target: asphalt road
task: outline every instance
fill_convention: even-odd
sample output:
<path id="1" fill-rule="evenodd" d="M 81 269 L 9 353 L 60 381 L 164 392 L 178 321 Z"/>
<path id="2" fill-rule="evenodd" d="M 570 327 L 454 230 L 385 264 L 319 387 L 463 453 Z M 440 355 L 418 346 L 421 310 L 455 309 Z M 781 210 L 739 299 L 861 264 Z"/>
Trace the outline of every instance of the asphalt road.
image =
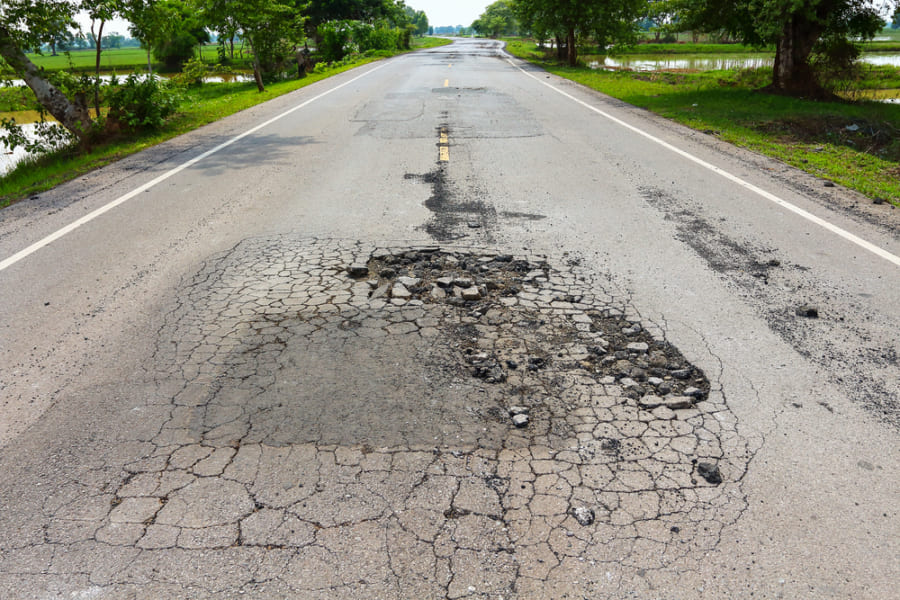
<path id="1" fill-rule="evenodd" d="M 889 598 L 900 578 L 900 445 L 900 218 L 896 211 L 777 163 L 690 131 L 510 59 L 494 42 L 464 40 L 347 72 L 154 148 L 0 211 L 0 598 L 256 597 L 261 598 Z M 510 414 L 526 412 L 528 426 L 514 427 Z"/>

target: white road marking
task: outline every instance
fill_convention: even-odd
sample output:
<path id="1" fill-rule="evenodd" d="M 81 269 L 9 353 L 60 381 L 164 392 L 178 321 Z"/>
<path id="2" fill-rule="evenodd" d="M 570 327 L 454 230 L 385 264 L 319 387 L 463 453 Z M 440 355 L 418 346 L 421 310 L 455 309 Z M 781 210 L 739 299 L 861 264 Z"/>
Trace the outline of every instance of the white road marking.
<path id="1" fill-rule="evenodd" d="M 687 152 L 660 139 L 593 106 L 559 89 L 524 70 L 510 59 L 506 59 L 510 64 L 527 76 L 567 98 L 611 121 L 626 128 L 671 151 L 780 206 L 888 261 L 900 267 L 900 256 L 895 255 L 777 196 Z"/>
<path id="2" fill-rule="evenodd" d="M 242 139 L 266 127 L 288 115 L 307 106 L 312 103 L 390 64 L 386 62 L 358 76 L 324 92 L 250 129 L 180 165 L 86 215 L 0 262 L 0 271 L 4 270 L 107 212 L 173 176 Z"/>

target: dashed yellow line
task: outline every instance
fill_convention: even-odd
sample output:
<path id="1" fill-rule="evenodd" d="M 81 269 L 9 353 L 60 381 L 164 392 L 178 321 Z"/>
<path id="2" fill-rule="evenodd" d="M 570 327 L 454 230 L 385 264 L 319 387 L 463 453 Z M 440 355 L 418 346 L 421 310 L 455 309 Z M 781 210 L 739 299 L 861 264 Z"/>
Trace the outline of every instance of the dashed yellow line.
<path id="1" fill-rule="evenodd" d="M 449 151 L 449 134 L 446 127 L 442 127 L 440 130 L 439 141 L 439 162 L 449 162 L 450 158 Z"/>

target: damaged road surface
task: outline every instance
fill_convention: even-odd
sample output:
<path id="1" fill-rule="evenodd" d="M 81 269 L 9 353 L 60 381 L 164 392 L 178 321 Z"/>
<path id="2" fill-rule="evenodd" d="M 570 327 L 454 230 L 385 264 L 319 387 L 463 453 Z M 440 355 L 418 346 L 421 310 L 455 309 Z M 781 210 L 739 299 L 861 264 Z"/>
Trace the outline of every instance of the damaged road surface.
<path id="1" fill-rule="evenodd" d="M 115 595 L 179 596 L 185 566 L 211 553 L 230 565 L 229 576 L 205 583 L 191 594 L 241 592 L 253 597 L 558 597 L 562 594 L 599 594 L 619 581 L 685 562 L 716 547 L 723 528 L 735 522 L 747 504 L 740 484 L 751 453 L 720 390 L 620 300 L 609 295 L 583 270 L 553 267 L 547 261 L 462 248 L 374 248 L 335 241 L 275 237 L 249 240 L 208 262 L 181 292 L 160 333 L 152 368 L 157 375 L 138 408 L 113 406 L 103 422 L 92 424 L 90 443 L 63 447 L 66 490 L 44 499 L 39 474 L 21 476 L 4 492 L 22 503 L 14 521 L 40 527 L 41 539 L 26 539 L 12 554 L 43 554 L 63 579 Z M 98 445 L 127 450 L 101 466 L 84 463 Z M 114 554 L 123 563 L 102 575 L 96 570 Z"/>
<path id="2" fill-rule="evenodd" d="M 859 199 L 773 163 L 691 133 L 507 59 L 494 41 L 468 40 L 348 72 L 149 151 L 0 212 L 0 478 L 0 598 L 173 598 L 434 599 L 887 598 L 900 578 L 898 512 L 898 268 L 723 178 L 570 101 L 577 98 L 896 252 L 898 220 L 889 207 L 854 208 Z M 156 183 L 23 255 L 15 253 L 156 178 Z M 273 118 L 278 121 L 178 171 L 180 163 Z"/>

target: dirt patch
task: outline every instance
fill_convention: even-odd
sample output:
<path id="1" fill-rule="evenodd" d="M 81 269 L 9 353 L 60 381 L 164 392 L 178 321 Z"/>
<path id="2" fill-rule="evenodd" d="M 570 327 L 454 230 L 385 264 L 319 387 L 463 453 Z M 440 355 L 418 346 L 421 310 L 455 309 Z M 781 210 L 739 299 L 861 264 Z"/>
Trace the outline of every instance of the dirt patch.
<path id="1" fill-rule="evenodd" d="M 776 135 L 779 141 L 786 144 L 826 144 L 846 146 L 870 154 L 877 154 L 882 158 L 889 160 L 900 160 L 900 130 L 889 123 L 869 121 L 833 116 L 825 117 L 797 117 L 773 120 L 757 124 L 755 128 L 762 132 Z"/>

